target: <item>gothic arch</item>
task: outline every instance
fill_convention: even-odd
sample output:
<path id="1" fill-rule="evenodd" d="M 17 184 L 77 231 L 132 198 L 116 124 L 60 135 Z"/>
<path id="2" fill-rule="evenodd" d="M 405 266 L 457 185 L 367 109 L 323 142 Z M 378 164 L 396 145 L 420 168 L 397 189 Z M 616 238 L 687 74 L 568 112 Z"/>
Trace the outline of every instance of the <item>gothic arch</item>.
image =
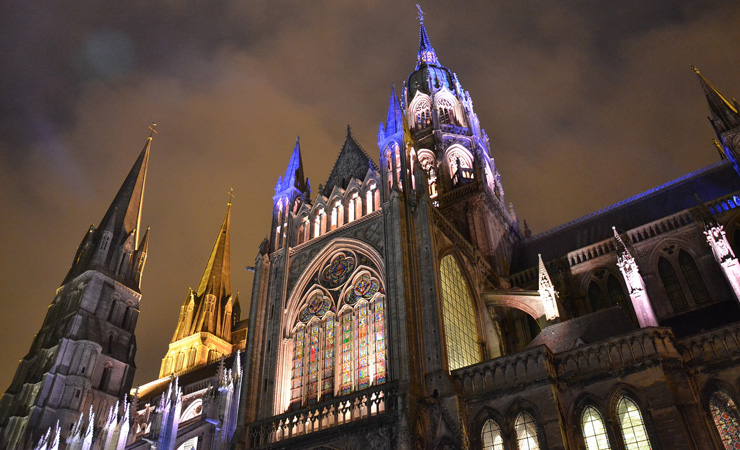
<path id="1" fill-rule="evenodd" d="M 462 105 L 449 89 L 445 86 L 437 92 L 434 97 L 434 105 L 439 115 L 439 119 L 440 123 L 463 126 L 467 126 L 463 113 Z M 440 110 L 448 106 L 451 110 L 451 113 L 448 118 L 448 122 Z"/>
<path id="2" fill-rule="evenodd" d="M 484 427 L 488 420 L 492 420 L 499 426 L 505 443 L 510 441 L 507 431 L 507 423 L 504 415 L 489 406 L 483 406 L 476 414 L 472 421 L 471 420 L 472 427 L 469 433 L 469 437 L 472 448 L 483 448 L 482 432 Z"/>
<path id="3" fill-rule="evenodd" d="M 453 144 L 445 150 L 443 162 L 447 165 L 450 177 L 451 179 L 457 171 L 458 159 L 461 166 L 465 169 L 472 170 L 474 166 L 474 158 L 473 154 L 470 150 L 459 144 Z"/>
<path id="4" fill-rule="evenodd" d="M 432 102 L 430 97 L 418 90 L 409 104 L 408 111 L 408 117 L 412 117 L 412 128 L 417 129 L 424 128 L 432 124 L 431 113 Z"/>

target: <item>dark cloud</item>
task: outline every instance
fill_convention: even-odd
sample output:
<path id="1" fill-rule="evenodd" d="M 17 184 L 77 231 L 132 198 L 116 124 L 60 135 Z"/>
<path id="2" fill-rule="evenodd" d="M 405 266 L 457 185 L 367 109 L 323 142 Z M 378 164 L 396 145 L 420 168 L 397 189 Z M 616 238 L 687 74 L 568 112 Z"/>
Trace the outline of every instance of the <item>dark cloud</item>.
<path id="1" fill-rule="evenodd" d="M 99 221 L 148 134 L 147 124 L 158 121 L 146 189 L 143 224 L 152 225 L 151 250 L 143 282 L 142 312 L 138 326 L 137 383 L 155 377 L 188 287 L 198 283 L 223 215 L 229 187 L 235 190 L 232 224 L 233 289 L 239 289 L 244 311 L 250 299 L 251 277 L 239 268 L 253 264 L 257 246 L 268 231 L 273 187 L 287 162 L 296 135 L 300 135 L 306 169 L 315 189 L 326 179 L 341 146 L 347 122 L 369 154 L 376 155 L 375 134 L 379 120 L 384 120 L 391 82 L 398 88 L 414 67 L 419 33 L 414 3 L 314 1 L 252 2 L 25 2 L 9 0 L 0 15 L 0 197 L 0 284 L 3 288 L 0 316 L 4 344 L 0 357 L 9 362 L 0 373 L 0 385 L 8 385 L 18 359 L 24 355 L 89 223 Z M 456 71 L 491 139 L 493 154 L 501 171 L 507 197 L 537 233 L 716 161 L 704 98 L 689 64 L 696 64 L 726 95 L 740 94 L 738 58 L 740 6 L 721 1 L 525 2 L 494 3 L 480 0 L 462 3 L 431 1 L 424 4 L 430 36 L 442 63 Z"/>

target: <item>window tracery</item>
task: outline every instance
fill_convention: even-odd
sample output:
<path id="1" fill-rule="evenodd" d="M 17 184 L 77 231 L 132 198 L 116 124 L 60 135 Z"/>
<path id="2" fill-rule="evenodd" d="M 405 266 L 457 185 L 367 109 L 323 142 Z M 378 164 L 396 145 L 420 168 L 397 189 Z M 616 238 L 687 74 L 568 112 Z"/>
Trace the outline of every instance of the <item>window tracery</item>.
<path id="1" fill-rule="evenodd" d="M 482 450 L 504 450 L 502 430 L 494 420 L 490 419 L 485 423 L 481 432 Z"/>
<path id="2" fill-rule="evenodd" d="M 470 290 L 453 255 L 447 255 L 440 261 L 440 272 L 443 316 L 449 371 L 481 362 L 480 346 L 478 342 L 477 324 L 475 320 L 477 316 Z"/>
<path id="3" fill-rule="evenodd" d="M 617 417 L 624 442 L 626 450 L 650 450 L 651 446 L 640 409 L 629 397 L 622 396 L 617 404 Z"/>
<path id="4" fill-rule="evenodd" d="M 717 391 L 711 395 L 709 403 L 710 412 L 725 449 L 729 450 L 738 448 L 740 445 L 740 415 L 734 402 L 728 395 L 721 391 Z"/>
<path id="5" fill-rule="evenodd" d="M 581 425 L 583 436 L 587 450 L 610 450 L 611 448 L 602 417 L 600 413 L 592 406 L 587 406 L 584 410 L 581 416 Z"/>
<path id="6" fill-rule="evenodd" d="M 429 150 L 425 149 L 420 149 L 418 155 L 418 160 L 420 165 L 427 175 L 428 191 L 431 199 L 437 197 L 437 176 L 436 159 L 433 153 Z"/>
<path id="7" fill-rule="evenodd" d="M 521 412 L 517 417 L 515 424 L 515 429 L 517 440 L 517 446 L 519 450 L 539 450 L 539 444 L 537 436 L 537 429 L 536 424 L 531 415 L 525 412 Z"/>
<path id="8" fill-rule="evenodd" d="M 313 276 L 314 284 L 307 289 L 296 315 L 290 341 L 290 393 L 287 407 L 297 408 L 339 395 L 345 394 L 385 382 L 386 378 L 385 313 L 385 293 L 376 268 L 366 256 L 350 250 L 343 250 L 334 253 Z"/>
<path id="9" fill-rule="evenodd" d="M 670 263 L 662 256 L 659 259 L 658 267 L 660 276 L 663 282 L 666 292 L 675 312 L 676 312 L 686 309 L 688 305 L 685 297 L 680 285 L 674 269 Z"/>
<path id="10" fill-rule="evenodd" d="M 427 126 L 431 125 L 431 107 L 430 102 L 428 98 L 420 98 L 416 104 L 414 108 L 414 113 L 413 113 L 417 127 L 418 128 L 423 128 Z"/>
<path id="11" fill-rule="evenodd" d="M 455 115 L 454 106 L 452 101 L 448 98 L 438 98 L 436 102 L 439 119 L 441 124 L 446 124 L 455 125 L 457 122 Z"/>
<path id="12" fill-rule="evenodd" d="M 709 303 L 709 294 L 694 260 L 685 250 L 680 250 L 678 259 L 680 267 L 689 288 L 689 290 L 694 301 L 698 305 Z"/>

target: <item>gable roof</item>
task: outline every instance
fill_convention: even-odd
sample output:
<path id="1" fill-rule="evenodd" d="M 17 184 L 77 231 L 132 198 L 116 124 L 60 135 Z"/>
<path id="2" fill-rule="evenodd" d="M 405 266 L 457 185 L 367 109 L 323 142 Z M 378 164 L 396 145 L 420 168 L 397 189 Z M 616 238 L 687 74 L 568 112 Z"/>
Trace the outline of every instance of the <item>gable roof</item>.
<path id="1" fill-rule="evenodd" d="M 374 162 L 355 139 L 352 134 L 350 126 L 348 124 L 346 139 L 339 154 L 332 170 L 326 183 L 319 192 L 323 196 L 328 197 L 336 185 L 342 189 L 346 188 L 351 178 L 355 178 L 358 180 L 363 180 L 368 171 L 368 168 L 372 168 L 377 171 L 379 169 Z"/>

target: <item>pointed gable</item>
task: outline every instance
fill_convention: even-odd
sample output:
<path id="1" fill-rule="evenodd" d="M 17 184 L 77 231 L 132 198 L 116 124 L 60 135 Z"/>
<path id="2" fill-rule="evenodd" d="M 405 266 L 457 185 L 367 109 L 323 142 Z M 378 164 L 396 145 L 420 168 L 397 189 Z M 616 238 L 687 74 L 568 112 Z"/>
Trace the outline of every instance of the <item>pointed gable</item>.
<path id="1" fill-rule="evenodd" d="M 351 179 L 363 180 L 368 171 L 368 168 L 378 169 L 376 165 L 352 135 L 350 126 L 348 125 L 346 139 L 327 181 L 319 193 L 327 198 L 335 187 L 345 188 Z"/>

